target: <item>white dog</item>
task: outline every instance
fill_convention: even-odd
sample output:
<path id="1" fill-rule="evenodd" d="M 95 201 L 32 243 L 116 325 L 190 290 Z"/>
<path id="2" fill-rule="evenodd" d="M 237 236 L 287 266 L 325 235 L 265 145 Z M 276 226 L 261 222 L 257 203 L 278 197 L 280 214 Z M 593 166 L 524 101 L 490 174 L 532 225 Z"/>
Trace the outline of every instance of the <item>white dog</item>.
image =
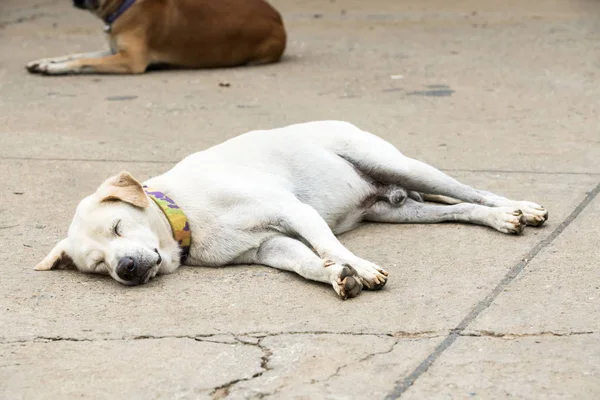
<path id="1" fill-rule="evenodd" d="M 357 296 L 363 288 L 378 289 L 385 285 L 389 275 L 384 269 L 353 254 L 338 241 L 335 235 L 350 230 L 364 220 L 394 223 L 434 223 L 444 221 L 458 221 L 486 225 L 505 233 L 521 233 L 525 225 L 539 226 L 547 220 L 548 212 L 536 203 L 512 200 L 462 184 L 431 166 L 403 155 L 391 144 L 348 123 L 335 121 L 324 121 L 293 125 L 278 129 L 250 132 L 188 157 L 164 174 L 147 181 L 143 186 L 125 171 L 105 181 L 96 192 L 82 200 L 77 209 L 66 238 L 57 245 L 35 269 L 45 270 L 72 265 L 84 272 L 108 274 L 125 285 L 142 285 L 155 275 L 173 272 L 180 264 L 214 266 L 255 263 L 295 272 L 308 279 L 330 283 L 342 299 Z M 422 200 L 434 201 L 445 205 L 430 203 Z"/>

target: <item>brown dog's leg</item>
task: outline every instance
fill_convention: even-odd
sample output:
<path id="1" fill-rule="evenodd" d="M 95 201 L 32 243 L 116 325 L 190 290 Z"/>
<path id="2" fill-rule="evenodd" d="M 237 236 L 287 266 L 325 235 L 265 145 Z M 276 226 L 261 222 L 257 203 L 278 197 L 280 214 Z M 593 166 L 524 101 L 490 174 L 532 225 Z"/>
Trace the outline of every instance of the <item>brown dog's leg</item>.
<path id="1" fill-rule="evenodd" d="M 113 54 L 110 50 L 101 51 L 82 53 L 70 54 L 65 56 L 41 59 L 29 62 L 26 66 L 26 68 L 29 72 L 34 73 L 40 72 L 36 69 L 40 64 L 59 63 L 63 63 L 67 61 L 70 61 L 83 58 L 95 58 L 104 57 Z"/>
<path id="2" fill-rule="evenodd" d="M 286 38 L 285 31 L 282 30 L 266 40 L 259 46 L 253 59 L 247 65 L 256 65 L 272 63 L 279 61 L 286 47 Z"/>
<path id="3" fill-rule="evenodd" d="M 32 67 L 32 69 L 27 68 L 30 72 L 39 73 L 47 75 L 56 75 L 86 73 L 128 74 L 136 74 L 143 73 L 146 69 L 148 64 L 147 57 L 138 54 L 134 55 L 127 55 L 123 52 L 118 53 L 96 58 L 81 58 L 73 60 L 61 62 L 42 62 Z"/>

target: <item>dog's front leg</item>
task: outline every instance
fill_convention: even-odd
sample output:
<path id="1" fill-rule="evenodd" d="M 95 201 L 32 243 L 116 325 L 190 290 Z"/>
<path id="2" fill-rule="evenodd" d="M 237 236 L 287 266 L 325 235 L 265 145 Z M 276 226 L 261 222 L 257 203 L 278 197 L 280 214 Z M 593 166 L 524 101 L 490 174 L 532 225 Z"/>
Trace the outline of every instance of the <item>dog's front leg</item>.
<path id="1" fill-rule="evenodd" d="M 357 296 L 362 289 L 362 282 L 357 273 L 352 267 L 338 264 L 330 260 L 323 259 L 316 255 L 313 251 L 300 241 L 286 236 L 274 236 L 263 242 L 257 251 L 253 262 L 283 270 L 295 272 L 307 279 L 331 284 L 338 295 L 343 299 L 351 298 Z"/>
<path id="2" fill-rule="evenodd" d="M 32 66 L 31 72 L 39 73 L 47 75 L 58 75 L 82 73 L 97 73 L 120 74 L 131 74 L 142 73 L 146 70 L 148 63 L 145 56 L 138 54 L 126 53 L 121 51 L 115 54 L 109 53 L 99 57 L 88 57 L 80 58 L 59 62 L 43 62 Z"/>
<path id="3" fill-rule="evenodd" d="M 333 233 L 325 221 L 313 207 L 303 203 L 288 203 L 285 213 L 282 219 L 286 229 L 294 236 L 298 236 L 305 241 L 316 251 L 320 258 L 330 260 L 340 265 L 352 267 L 364 286 L 374 290 L 379 289 L 385 285 L 388 273 L 383 269 L 372 263 L 356 256 L 342 245 Z"/>
<path id="4" fill-rule="evenodd" d="M 72 54 L 59 57 L 47 58 L 32 61 L 26 64 L 26 68 L 29 72 L 34 73 L 39 73 L 42 71 L 37 68 L 41 65 L 44 65 L 56 63 L 62 63 L 79 59 L 86 58 L 98 58 L 108 56 L 114 53 L 109 50 L 102 50 L 104 51 L 89 52 Z"/>

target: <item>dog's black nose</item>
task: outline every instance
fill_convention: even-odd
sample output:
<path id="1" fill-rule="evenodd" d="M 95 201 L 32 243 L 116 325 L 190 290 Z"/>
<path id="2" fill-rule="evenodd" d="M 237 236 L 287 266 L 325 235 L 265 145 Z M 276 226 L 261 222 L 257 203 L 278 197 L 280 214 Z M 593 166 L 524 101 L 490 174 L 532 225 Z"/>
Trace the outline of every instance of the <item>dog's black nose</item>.
<path id="1" fill-rule="evenodd" d="M 120 260 L 120 264 L 121 262 L 124 269 L 125 268 L 128 272 L 132 272 L 135 270 L 136 264 L 135 266 L 135 261 L 130 257 L 125 257 Z"/>
<path id="2" fill-rule="evenodd" d="M 131 257 L 126 256 L 121 258 L 118 263 L 116 271 L 117 275 L 122 279 L 128 281 L 132 279 L 134 271 L 135 271 L 137 266 L 135 260 Z"/>

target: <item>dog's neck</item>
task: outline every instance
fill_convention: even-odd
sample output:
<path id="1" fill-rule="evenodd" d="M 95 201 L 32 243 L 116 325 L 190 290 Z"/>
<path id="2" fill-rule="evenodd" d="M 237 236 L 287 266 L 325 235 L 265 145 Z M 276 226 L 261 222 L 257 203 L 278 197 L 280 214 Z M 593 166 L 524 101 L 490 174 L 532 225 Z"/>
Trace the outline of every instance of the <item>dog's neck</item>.
<path id="1" fill-rule="evenodd" d="M 169 273 L 176 269 L 181 263 L 181 247 L 173 235 L 172 226 L 164 212 L 156 203 L 157 202 L 150 200 L 148 210 L 150 218 L 150 227 L 157 235 L 159 239 L 159 245 L 161 249 L 161 254 L 166 262 L 163 262 L 164 266 L 161 266 L 161 273 Z M 168 254 L 170 259 L 166 260 L 165 254 Z"/>
<path id="2" fill-rule="evenodd" d="M 108 0 L 101 3 L 100 7 L 94 13 L 105 22 L 106 26 L 110 28 L 113 22 L 114 22 L 136 2 L 136 0 Z"/>
<path id="3" fill-rule="evenodd" d="M 144 190 L 147 196 L 153 201 L 150 202 L 156 204 L 164 215 L 171 229 L 174 240 L 177 242 L 181 249 L 181 262 L 185 261 L 189 253 L 191 245 L 191 234 L 188 220 L 182 209 L 169 197 L 163 192 L 144 185 Z"/>

